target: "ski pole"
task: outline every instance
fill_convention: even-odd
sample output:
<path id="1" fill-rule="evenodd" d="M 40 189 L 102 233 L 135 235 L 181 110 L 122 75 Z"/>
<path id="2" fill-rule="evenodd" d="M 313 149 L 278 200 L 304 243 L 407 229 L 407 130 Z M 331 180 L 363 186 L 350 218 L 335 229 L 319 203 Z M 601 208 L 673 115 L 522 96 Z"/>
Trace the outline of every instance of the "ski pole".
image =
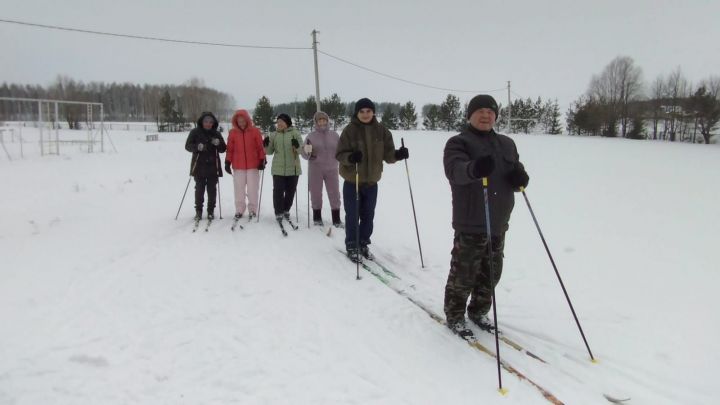
<path id="1" fill-rule="evenodd" d="M 256 222 L 260 223 L 259 222 L 261 206 L 262 195 L 263 189 L 264 177 L 265 169 L 263 169 L 262 172 L 260 186 L 260 191 L 258 203 L 257 212 L 257 218 Z"/>
<path id="2" fill-rule="evenodd" d="M 181 202 L 176 215 L 175 220 L 177 220 L 179 215 L 179 213 L 184 202 L 185 197 L 191 180 L 193 176 L 193 173 L 197 164 L 199 157 L 198 158 L 194 163 L 191 169 L 190 176 L 188 180 L 188 182 L 186 186 L 185 191 L 181 200 Z"/>
<path id="3" fill-rule="evenodd" d="M 360 208 L 359 185 L 359 169 L 357 161 L 355 165 L 356 172 L 355 177 L 356 204 L 356 236 L 356 247 L 355 245 L 356 253 L 356 280 L 360 280 L 359 272 L 360 262 L 360 229 L 359 231 L 360 223 Z"/>
<path id="4" fill-rule="evenodd" d="M 221 198 L 220 187 L 219 178 L 218 176 L 217 185 L 218 198 L 219 212 L 219 218 L 222 219 L 222 207 Z"/>
<path id="5" fill-rule="evenodd" d="M 310 156 L 307 157 L 308 163 L 308 170 L 307 191 L 307 207 L 308 225 L 308 229 L 310 229 L 310 179 L 311 175 L 310 170 Z M 306 139 L 305 145 L 309 145 L 310 143 L 309 139 Z M 308 153 L 304 153 L 305 155 Z"/>
<path id="6" fill-rule="evenodd" d="M 185 191 L 181 200 L 181 202 L 176 215 L 175 220 L 177 220 L 179 215 L 179 213 L 183 204 L 184 200 L 186 196 L 187 191 L 189 187 L 190 182 L 192 178 L 192 176 L 189 177 L 185 190 Z"/>
<path id="7" fill-rule="evenodd" d="M 220 161 L 219 152 L 216 147 L 215 152 L 216 150 L 216 173 L 218 173 L 217 182 L 216 186 L 218 195 L 217 197 L 219 208 L 219 218 L 222 219 L 222 208 L 220 190 L 219 175 L 223 174 L 219 166 L 220 165 Z"/>
<path id="8" fill-rule="evenodd" d="M 580 332 L 582 338 L 590 356 L 592 362 L 597 362 L 592 353 L 584 333 L 569 296 L 548 246 L 527 196 L 524 188 L 520 188 L 530 213 L 532 217 L 547 254 L 555 272 L 576 323 Z"/>
<path id="9" fill-rule="evenodd" d="M 491 297 L 495 330 L 494 332 L 495 338 L 497 367 L 499 391 L 504 396 L 508 391 L 502 387 L 500 355 L 498 331 L 497 312 L 496 310 L 497 306 L 495 292 L 495 273 L 493 256 L 492 251 L 492 238 L 490 218 L 490 211 L 488 193 L 488 177 L 482 177 L 482 183 L 484 198 L 484 202 L 486 225 L 487 249 L 488 260 L 490 268 Z"/>
<path id="10" fill-rule="evenodd" d="M 405 159 L 405 165 L 409 188 L 414 220 L 419 251 L 421 263 L 421 268 L 424 268 L 424 263 L 421 245 L 418 224 L 416 214 L 412 189 L 410 181 L 410 178 L 408 166 L 407 159 Z M 404 149 L 404 140 L 405 139 L 401 138 L 401 145 Z"/>

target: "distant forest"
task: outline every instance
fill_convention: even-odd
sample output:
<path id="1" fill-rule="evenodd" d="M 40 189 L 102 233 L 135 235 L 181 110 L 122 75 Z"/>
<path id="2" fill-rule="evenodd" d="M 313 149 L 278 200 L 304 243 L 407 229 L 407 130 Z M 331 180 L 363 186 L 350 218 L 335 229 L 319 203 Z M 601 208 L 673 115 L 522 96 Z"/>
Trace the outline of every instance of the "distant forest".
<path id="1" fill-rule="evenodd" d="M 497 98 L 501 108 L 496 128 L 505 132 L 559 134 L 647 139 L 710 144 L 720 125 L 720 76 L 710 76 L 694 84 L 687 80 L 679 67 L 667 75 L 661 75 L 649 84 L 644 81 L 641 68 L 629 56 L 618 56 L 591 78 L 587 90 L 567 109 L 564 128 L 557 99 L 514 99 L 509 107 Z M 49 87 L 2 83 L 0 96 L 99 102 L 104 103 L 105 121 L 155 122 L 160 131 L 181 131 L 190 127 L 202 111 L 213 111 L 221 121 L 228 122 L 236 106 L 234 98 L 228 94 L 206 87 L 202 79 L 193 78 L 181 85 L 144 85 L 121 83 L 82 82 L 61 75 Z M 448 94 L 442 102 L 423 105 L 418 111 L 412 100 L 401 103 L 375 100 L 377 118 L 389 129 L 414 129 L 456 131 L 466 125 L 466 108 L 454 94 Z M 268 96 L 262 96 L 251 111 L 256 124 L 265 131 L 273 131 L 275 118 L 280 113 L 288 113 L 300 130 L 311 127 L 316 107 L 315 97 L 311 95 L 301 101 L 272 104 Z M 348 123 L 353 111 L 354 100 L 344 100 L 335 93 L 320 100 L 321 109 L 329 114 L 334 128 L 340 128 Z M 37 121 L 37 103 L 0 101 L 0 121 Z M 80 128 L 86 119 L 84 106 L 60 106 L 58 116 L 71 128 Z M 46 121 L 52 121 L 51 116 L 44 115 Z"/>

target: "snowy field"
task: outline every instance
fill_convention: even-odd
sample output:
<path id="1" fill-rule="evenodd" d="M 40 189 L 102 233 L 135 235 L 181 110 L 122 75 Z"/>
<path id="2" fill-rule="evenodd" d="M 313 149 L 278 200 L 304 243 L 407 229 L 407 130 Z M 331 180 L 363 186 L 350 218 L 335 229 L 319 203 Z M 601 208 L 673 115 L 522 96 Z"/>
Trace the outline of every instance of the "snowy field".
<path id="1" fill-rule="evenodd" d="M 539 404 L 549 403 L 534 386 L 503 370 L 504 396 L 499 393 L 495 359 L 468 346 L 407 299 L 366 273 L 357 282 L 354 266 L 336 251 L 343 246 L 341 231 L 328 238 L 318 229 L 307 229 L 307 175 L 300 177 L 299 229 L 283 239 L 271 214 L 271 176 L 265 175 L 260 221 L 231 234 L 232 183 L 227 176 L 221 179 L 222 220 L 214 222 L 209 232 L 191 233 L 192 183 L 178 220 L 173 220 L 188 179 L 190 155 L 183 148 L 186 134 L 161 134 L 158 142 L 145 142 L 145 132 L 113 131 L 104 153 L 85 153 L 82 145 L 62 145 L 60 155 L 40 157 L 38 143 L 25 143 L 23 160 L 17 143 L 5 142 L 12 161 L 0 150 L 0 181 L 4 190 L 0 205 L 0 404 L 450 404 L 454 403 Z M 566 404 L 609 404 L 602 394 L 628 400 L 626 404 L 717 404 L 718 398 L 720 320 L 712 308 L 720 282 L 715 250 L 720 246 L 720 193 L 716 187 L 720 164 L 720 148 L 714 146 L 643 142 L 609 139 L 516 135 L 514 139 L 531 178 L 528 193 L 598 364 L 591 362 L 521 195 L 517 195 L 505 252 L 505 269 L 497 292 L 499 325 L 506 335 L 548 362 L 544 364 L 501 343 L 501 358 Z M 425 266 L 421 269 L 404 163 L 386 166 L 381 180 L 372 251 L 401 278 L 392 283 L 417 301 L 440 315 L 452 241 L 450 191 L 442 170 L 442 149 L 450 133 L 393 131 L 397 145 L 403 136 L 410 151 L 409 169 L 418 216 Z M 493 336 L 481 333 L 480 342 L 494 350 Z M 29 140 L 36 136 L 28 127 L 23 134 Z M 329 219 L 327 203 L 322 214 Z"/>

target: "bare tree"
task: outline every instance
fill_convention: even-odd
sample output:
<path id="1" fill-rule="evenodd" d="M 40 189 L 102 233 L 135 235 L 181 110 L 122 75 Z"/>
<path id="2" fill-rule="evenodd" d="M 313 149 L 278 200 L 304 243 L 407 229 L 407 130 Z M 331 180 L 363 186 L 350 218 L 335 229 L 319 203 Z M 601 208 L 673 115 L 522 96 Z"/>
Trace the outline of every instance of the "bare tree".
<path id="1" fill-rule="evenodd" d="M 625 56 L 619 56 L 614 59 L 606 66 L 601 74 L 593 76 L 587 94 L 598 103 L 609 107 L 609 113 L 605 123 L 607 135 L 612 136 L 616 133 L 616 124 L 620 123 L 620 131 L 622 136 L 626 138 L 628 125 L 630 120 L 630 103 L 642 99 L 643 92 L 642 70 L 635 65 L 632 58 Z"/>

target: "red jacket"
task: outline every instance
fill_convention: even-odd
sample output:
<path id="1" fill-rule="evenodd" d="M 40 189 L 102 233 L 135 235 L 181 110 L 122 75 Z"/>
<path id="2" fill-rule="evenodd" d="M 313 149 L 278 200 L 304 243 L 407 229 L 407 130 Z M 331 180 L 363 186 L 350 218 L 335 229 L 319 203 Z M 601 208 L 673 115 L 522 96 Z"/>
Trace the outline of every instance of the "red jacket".
<path id="1" fill-rule="evenodd" d="M 265 160 L 266 157 L 263 145 L 263 141 L 261 131 L 253 125 L 251 118 L 246 110 L 240 109 L 232 116 L 232 128 L 229 132 L 225 160 L 231 162 L 232 168 L 236 170 L 240 170 L 257 169 L 261 161 Z M 245 119 L 246 125 L 244 129 L 241 129 L 237 122 L 237 118 L 241 116 Z"/>

